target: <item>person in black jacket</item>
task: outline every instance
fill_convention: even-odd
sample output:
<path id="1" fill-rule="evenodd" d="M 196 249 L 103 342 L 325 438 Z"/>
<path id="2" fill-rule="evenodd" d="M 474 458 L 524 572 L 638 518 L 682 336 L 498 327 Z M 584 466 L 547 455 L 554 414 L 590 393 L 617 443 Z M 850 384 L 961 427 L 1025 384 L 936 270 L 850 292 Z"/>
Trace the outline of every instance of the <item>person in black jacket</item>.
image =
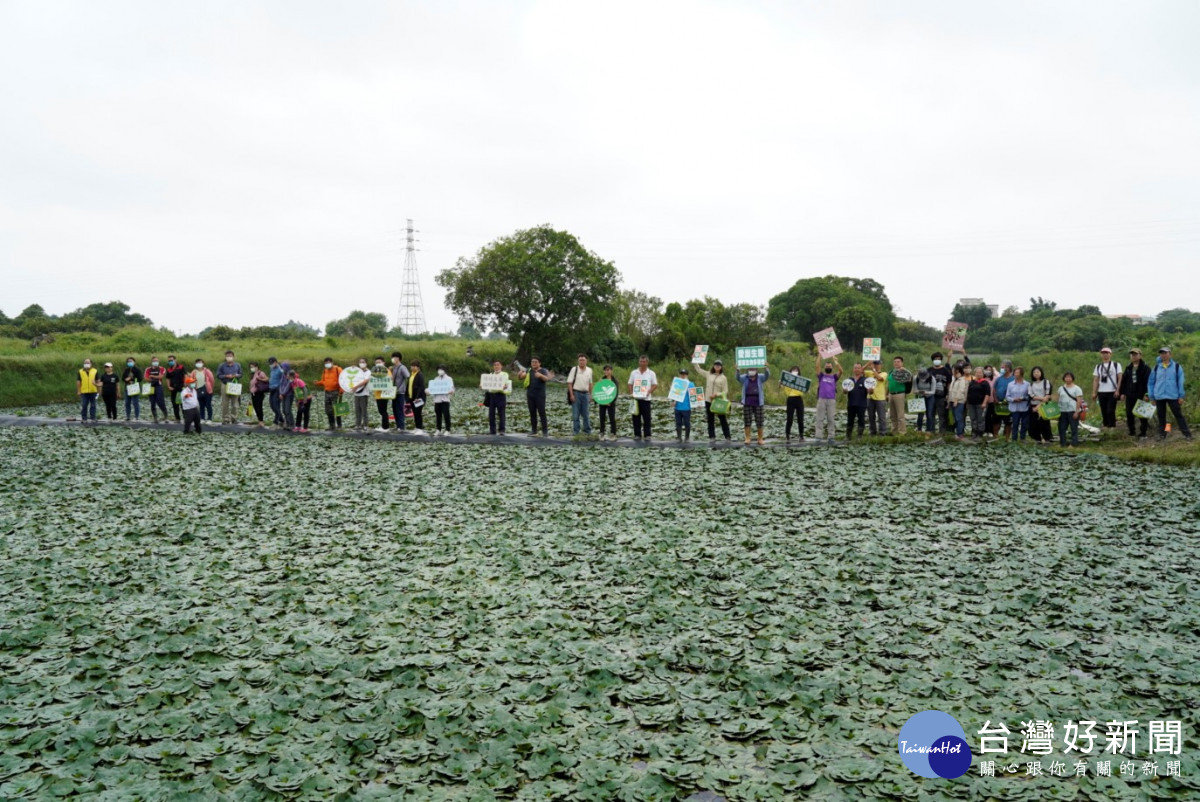
<path id="1" fill-rule="evenodd" d="M 414 427 L 416 432 L 423 433 L 423 412 L 426 401 L 426 384 L 419 361 L 414 360 L 410 365 L 409 392 L 409 402 L 412 406 Z"/>
<path id="2" fill-rule="evenodd" d="M 1135 428 L 1139 419 L 1133 414 L 1133 410 L 1136 405 L 1147 393 L 1150 372 L 1150 368 L 1143 360 L 1140 350 L 1134 348 L 1129 351 L 1130 359 L 1129 364 L 1122 375 L 1115 401 L 1125 399 L 1127 425 L 1130 436 L 1135 436 Z M 1149 419 L 1142 418 L 1140 422 L 1140 432 L 1137 436 L 1143 438 L 1148 436 Z"/>

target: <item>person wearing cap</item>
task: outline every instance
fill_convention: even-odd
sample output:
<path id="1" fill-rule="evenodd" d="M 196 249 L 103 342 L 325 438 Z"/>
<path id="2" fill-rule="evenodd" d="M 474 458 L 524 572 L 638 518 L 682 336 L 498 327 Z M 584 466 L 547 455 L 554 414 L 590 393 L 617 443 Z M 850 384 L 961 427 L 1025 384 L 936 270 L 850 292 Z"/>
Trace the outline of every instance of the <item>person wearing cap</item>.
<path id="1" fill-rule="evenodd" d="M 1145 418 L 1140 419 L 1132 413 L 1136 405 L 1147 394 L 1150 368 L 1144 361 L 1140 349 L 1132 348 L 1129 352 L 1130 362 L 1123 373 L 1116 397 L 1116 401 L 1125 400 L 1128 435 L 1144 438 L 1148 436 L 1149 420 Z M 1140 433 L 1136 433 L 1139 419 L 1140 421 Z"/>
<path id="2" fill-rule="evenodd" d="M 875 435 L 886 436 L 888 432 L 888 387 L 885 374 L 882 370 L 882 360 L 875 360 L 869 364 L 864 373 L 867 379 L 874 379 L 874 386 L 868 390 L 868 415 L 870 434 Z"/>
<path id="3" fill-rule="evenodd" d="M 671 401 L 674 413 L 677 441 L 690 441 L 692 410 L 690 400 L 690 391 L 695 389 L 695 385 L 689 378 L 688 368 L 684 367 L 679 370 L 679 376 L 686 381 L 686 388 L 682 401 Z"/>
<path id="4" fill-rule="evenodd" d="M 751 367 L 744 374 L 740 370 L 736 370 L 736 377 L 742 385 L 741 402 L 743 406 L 745 438 L 745 444 L 749 445 L 751 441 L 751 426 L 752 420 L 757 426 L 757 445 L 764 445 L 764 426 L 765 392 L 766 383 L 770 377 L 770 371 L 765 366 L 761 374 L 757 368 Z"/>
<path id="5" fill-rule="evenodd" d="M 200 404 L 197 391 L 195 374 L 188 373 L 183 380 L 183 388 L 181 392 L 181 401 L 184 423 L 184 434 L 190 433 L 194 425 L 195 434 L 201 434 L 201 428 Z"/>
<path id="6" fill-rule="evenodd" d="M 1172 359 L 1172 352 L 1170 346 L 1163 346 L 1159 351 L 1159 355 L 1148 379 L 1146 399 L 1156 403 L 1160 440 L 1166 438 L 1167 410 L 1171 411 L 1185 439 L 1191 440 L 1190 431 L 1182 412 L 1181 404 L 1185 396 L 1185 376 L 1180 364 Z"/>
<path id="7" fill-rule="evenodd" d="M 727 377 L 724 372 L 722 360 L 716 360 L 713 364 L 713 368 L 711 372 L 704 369 L 702 365 L 694 363 L 694 367 L 697 372 L 705 381 L 706 420 L 709 440 L 715 441 L 716 424 L 719 419 L 724 438 L 727 442 L 732 438 L 727 414 L 716 415 L 712 410 L 712 402 L 718 398 L 727 399 L 729 387 Z"/>
<path id="8" fill-rule="evenodd" d="M 235 353 L 231 350 L 227 350 L 224 355 L 224 362 L 217 368 L 216 376 L 221 388 L 221 425 L 232 425 L 240 422 L 241 382 L 243 374 L 241 364 L 235 360 Z M 236 394 L 229 392 L 228 387 L 232 384 L 240 388 Z"/>
<path id="9" fill-rule="evenodd" d="M 105 404 L 106 412 L 106 419 L 110 422 L 117 421 L 117 401 L 121 395 L 119 390 L 121 383 L 120 378 L 115 374 L 112 362 L 105 362 L 103 373 L 97 378 L 100 389 L 100 395 Z"/>
<path id="10" fill-rule="evenodd" d="M 590 399 L 594 383 L 594 377 L 592 368 L 588 366 L 588 359 L 586 354 L 580 353 L 576 356 L 578 364 L 572 367 L 567 377 L 568 397 L 572 410 L 572 420 L 573 434 L 578 435 L 581 431 L 581 425 L 583 434 L 591 434 L 590 411 Z"/>
<path id="11" fill-rule="evenodd" d="M 269 370 L 269 381 L 268 385 L 269 397 L 269 405 L 274 417 L 273 426 L 282 426 L 284 422 L 280 400 L 280 386 L 284 378 L 284 372 L 275 356 L 270 356 L 268 360 Z"/>
<path id="12" fill-rule="evenodd" d="M 1107 428 L 1116 428 L 1116 411 L 1117 399 L 1123 373 L 1121 364 L 1112 362 L 1112 349 L 1104 346 L 1100 351 L 1101 362 L 1094 368 L 1091 398 L 1099 403 L 1102 415 L 1102 427 Z"/>

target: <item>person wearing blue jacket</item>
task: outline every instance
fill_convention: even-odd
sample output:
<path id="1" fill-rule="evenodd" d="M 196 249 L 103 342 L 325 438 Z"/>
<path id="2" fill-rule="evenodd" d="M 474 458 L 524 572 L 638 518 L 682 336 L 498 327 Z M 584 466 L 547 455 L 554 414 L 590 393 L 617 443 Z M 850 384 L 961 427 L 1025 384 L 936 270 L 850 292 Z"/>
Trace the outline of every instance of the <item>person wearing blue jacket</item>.
<path id="1" fill-rule="evenodd" d="M 269 370 L 268 388 L 269 392 L 269 404 L 273 414 L 275 426 L 280 426 L 284 424 L 280 395 L 280 387 L 285 375 L 281 366 L 276 357 L 272 356 L 268 358 Z"/>
<path id="2" fill-rule="evenodd" d="M 750 445 L 752 419 L 757 425 L 757 445 L 764 445 L 764 425 L 765 391 L 766 384 L 770 377 L 769 369 L 764 367 L 761 373 L 755 368 L 750 368 L 744 373 L 739 369 L 735 375 L 742 386 L 741 402 L 743 406 L 745 434 L 745 444 Z"/>
<path id="3" fill-rule="evenodd" d="M 1167 414 L 1168 408 L 1172 412 L 1185 439 L 1191 440 L 1190 431 L 1182 412 L 1181 404 L 1185 396 L 1184 382 L 1185 378 L 1182 366 L 1171 358 L 1171 347 L 1165 346 L 1159 349 L 1159 355 L 1154 366 L 1149 375 L 1146 400 L 1156 402 L 1160 441 L 1166 438 Z"/>

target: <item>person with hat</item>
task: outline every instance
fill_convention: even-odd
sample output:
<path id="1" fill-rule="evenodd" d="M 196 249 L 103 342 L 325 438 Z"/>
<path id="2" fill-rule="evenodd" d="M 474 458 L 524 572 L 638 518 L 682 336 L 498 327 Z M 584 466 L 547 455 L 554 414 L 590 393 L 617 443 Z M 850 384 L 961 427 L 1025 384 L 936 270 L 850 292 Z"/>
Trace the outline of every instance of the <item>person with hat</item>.
<path id="1" fill-rule="evenodd" d="M 77 382 L 77 391 L 81 404 L 81 423 L 87 423 L 90 409 L 91 418 L 93 423 L 97 422 L 97 411 L 96 398 L 98 393 L 97 380 L 98 371 L 93 367 L 91 358 L 85 358 L 82 369 L 78 371 Z"/>
<path id="2" fill-rule="evenodd" d="M 764 445 L 764 427 L 765 393 L 766 382 L 770 379 L 770 370 L 766 368 L 760 373 L 757 368 L 751 367 L 744 373 L 737 369 L 736 376 L 742 386 L 741 402 L 743 406 L 745 437 L 745 444 L 749 445 L 751 441 L 751 426 L 752 420 L 757 426 L 757 445 Z"/>
<path id="3" fill-rule="evenodd" d="M 1112 362 L 1112 349 L 1106 346 L 1100 350 L 1101 362 L 1094 368 L 1091 399 L 1099 402 L 1102 415 L 1102 427 L 1107 428 L 1116 428 L 1116 412 L 1117 398 L 1123 373 L 1121 364 Z"/>
<path id="4" fill-rule="evenodd" d="M 871 362 L 864 371 L 868 393 L 868 416 L 870 432 L 873 435 L 887 436 L 888 432 L 888 388 L 886 376 L 882 369 L 882 360 L 876 359 Z"/>
<path id="5" fill-rule="evenodd" d="M 196 379 L 194 374 L 188 373 L 183 377 L 183 388 L 181 392 L 181 401 L 184 423 L 184 434 L 190 433 L 194 425 L 196 435 L 201 433 L 200 403 L 196 387 Z"/>
<path id="6" fill-rule="evenodd" d="M 110 423 L 117 421 L 117 401 L 120 396 L 119 388 L 121 383 L 120 378 L 115 374 L 112 362 L 105 362 L 104 367 L 104 372 L 97 378 L 100 389 L 100 395 L 105 404 L 106 412 L 106 418 Z"/>
<path id="7" fill-rule="evenodd" d="M 1159 351 L 1159 355 L 1148 379 L 1146 399 L 1156 403 L 1160 440 L 1165 439 L 1167 423 L 1166 415 L 1168 408 L 1172 413 L 1185 439 L 1191 440 L 1190 431 L 1182 412 L 1181 404 L 1185 396 L 1185 376 L 1180 364 L 1172 359 L 1172 352 L 1170 346 L 1163 346 Z"/>
<path id="8" fill-rule="evenodd" d="M 690 400 L 691 396 L 691 391 L 695 389 L 695 384 L 689 380 L 689 370 L 684 367 L 679 370 L 679 377 L 686 381 L 686 389 L 682 400 L 672 402 L 674 413 L 677 441 L 690 441 L 692 408 Z"/>
<path id="9" fill-rule="evenodd" d="M 1116 401 L 1125 400 L 1128 434 L 1142 438 L 1148 437 L 1149 419 L 1140 418 L 1140 433 L 1136 433 L 1139 419 L 1133 412 L 1136 405 L 1147 394 L 1150 371 L 1149 366 L 1144 362 L 1140 349 L 1132 347 L 1129 352 L 1130 362 L 1123 373 L 1116 397 Z"/>
<path id="10" fill-rule="evenodd" d="M 706 420 L 709 440 L 715 441 L 716 424 L 719 419 L 725 441 L 732 439 L 727 414 L 717 414 L 712 411 L 712 403 L 718 398 L 727 399 L 729 386 L 727 377 L 724 373 L 722 360 L 715 360 L 711 372 L 706 370 L 699 364 L 693 364 L 697 371 L 705 381 Z"/>

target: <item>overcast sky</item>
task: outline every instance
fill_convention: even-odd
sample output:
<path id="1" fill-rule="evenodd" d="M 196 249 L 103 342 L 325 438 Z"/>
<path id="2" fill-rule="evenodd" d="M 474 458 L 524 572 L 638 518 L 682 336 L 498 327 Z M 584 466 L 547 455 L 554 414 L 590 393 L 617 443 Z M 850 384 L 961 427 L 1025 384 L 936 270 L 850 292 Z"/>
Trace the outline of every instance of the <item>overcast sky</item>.
<path id="1" fill-rule="evenodd" d="M 902 314 L 941 326 L 959 296 L 1025 308 L 1034 294 L 1068 307 L 1093 303 L 1107 313 L 1154 313 L 1177 306 L 1200 308 L 1200 8 L 1197 2 L 630 2 L 72 2 L 1 0 L 0 5 L 0 308 L 11 317 L 33 302 L 58 315 L 91 302 L 118 299 L 181 334 L 218 322 L 240 327 L 297 320 L 319 327 L 357 307 L 397 317 L 407 217 L 416 219 L 426 319 L 433 330 L 457 328 L 433 276 L 496 238 L 543 222 L 568 231 L 620 269 L 625 284 L 671 301 L 707 295 L 762 304 L 801 277 L 834 274 L 877 279 Z"/>

